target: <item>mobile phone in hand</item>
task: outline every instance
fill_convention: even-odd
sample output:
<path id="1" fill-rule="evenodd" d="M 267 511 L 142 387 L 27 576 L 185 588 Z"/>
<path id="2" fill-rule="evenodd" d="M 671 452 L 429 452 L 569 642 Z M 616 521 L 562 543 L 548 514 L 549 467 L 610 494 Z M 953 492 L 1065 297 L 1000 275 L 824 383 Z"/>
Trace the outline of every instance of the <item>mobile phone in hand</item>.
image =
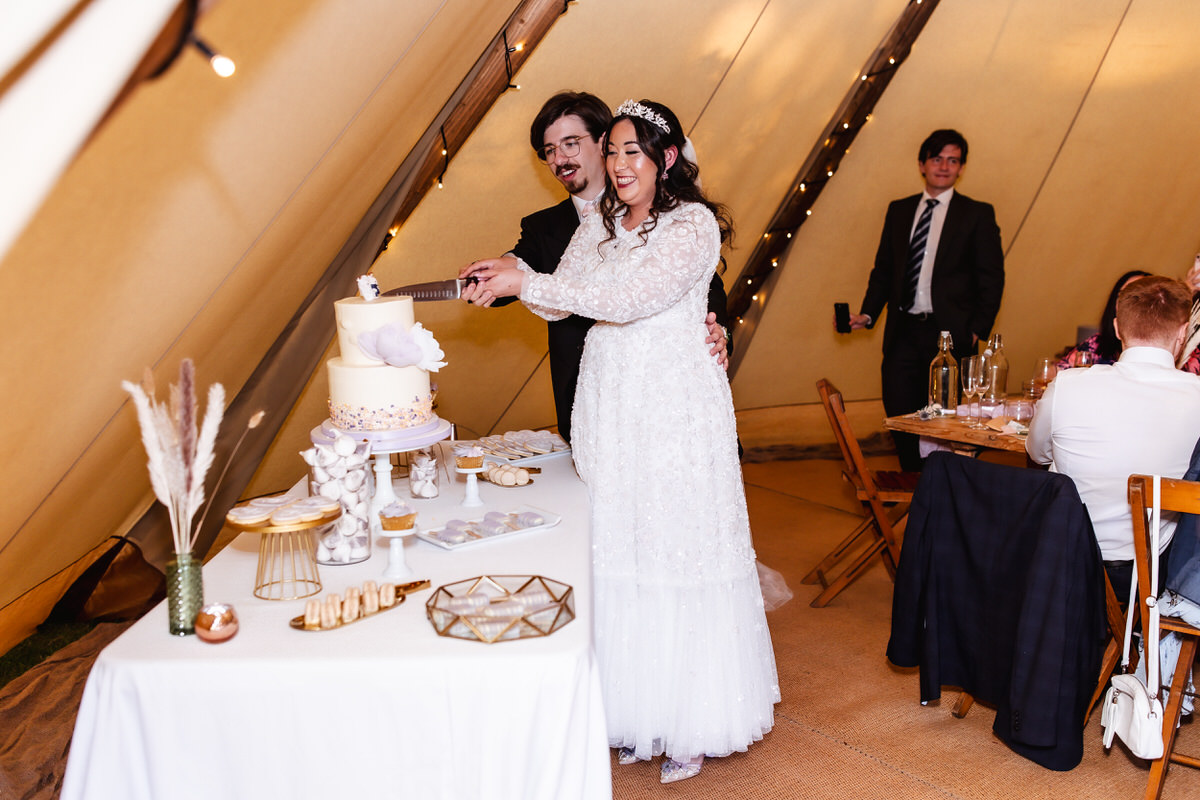
<path id="1" fill-rule="evenodd" d="M 851 333 L 850 314 L 848 303 L 842 302 L 834 303 L 835 325 L 837 332 L 842 333 Z"/>

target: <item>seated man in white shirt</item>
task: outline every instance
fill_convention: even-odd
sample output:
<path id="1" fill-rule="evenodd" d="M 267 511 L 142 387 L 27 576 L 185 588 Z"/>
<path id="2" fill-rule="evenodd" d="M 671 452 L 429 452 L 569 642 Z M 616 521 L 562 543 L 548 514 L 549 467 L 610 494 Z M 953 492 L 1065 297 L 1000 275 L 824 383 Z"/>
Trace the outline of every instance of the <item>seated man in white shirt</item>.
<path id="1" fill-rule="evenodd" d="M 1175 369 L 1175 358 L 1186 334 L 1192 295 L 1181 282 L 1153 275 L 1126 285 L 1118 296 L 1115 330 L 1124 347 L 1117 364 L 1061 371 L 1037 404 L 1025 448 L 1030 458 L 1072 478 L 1089 513 L 1111 583 L 1118 598 L 1127 598 L 1133 559 L 1132 525 L 1126 485 L 1130 473 L 1155 474 L 1171 478 L 1183 478 L 1200 434 L 1200 377 Z M 1174 532 L 1176 517 L 1164 512 L 1160 532 L 1160 552 L 1165 552 Z"/>

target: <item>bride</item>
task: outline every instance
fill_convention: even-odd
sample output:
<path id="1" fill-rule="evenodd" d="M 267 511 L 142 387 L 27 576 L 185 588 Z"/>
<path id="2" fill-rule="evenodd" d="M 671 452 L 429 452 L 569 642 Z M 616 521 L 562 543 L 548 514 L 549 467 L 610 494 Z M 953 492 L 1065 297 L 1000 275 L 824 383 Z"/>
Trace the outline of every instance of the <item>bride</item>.
<path id="1" fill-rule="evenodd" d="M 707 200 L 699 188 L 696 165 L 681 155 L 685 141 L 678 119 L 666 106 L 645 100 L 620 106 L 606 135 L 607 186 L 597 213 L 585 217 L 554 274 L 539 274 L 524 266 L 472 265 L 463 272 L 482 281 L 464 291 L 464 300 L 487 291 L 496 296 L 517 295 L 530 310 L 551 321 L 575 313 L 598 320 L 587 337 L 573 413 L 573 448 L 577 468 L 591 495 L 596 648 L 602 682 L 610 746 L 619 747 L 618 762 L 628 764 L 665 753 L 660 779 L 670 782 L 698 775 L 704 758 L 743 751 L 772 728 L 778 681 L 757 572 L 737 451 L 734 413 L 728 381 L 705 341 L 708 286 L 732 227 L 723 208 Z"/>

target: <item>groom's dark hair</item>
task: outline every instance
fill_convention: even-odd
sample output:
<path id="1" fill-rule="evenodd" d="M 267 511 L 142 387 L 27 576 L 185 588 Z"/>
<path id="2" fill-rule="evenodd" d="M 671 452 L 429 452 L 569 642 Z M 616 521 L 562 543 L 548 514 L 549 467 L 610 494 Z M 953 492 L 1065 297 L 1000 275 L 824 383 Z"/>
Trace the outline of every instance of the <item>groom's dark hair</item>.
<path id="1" fill-rule="evenodd" d="M 582 119 L 589 134 L 597 141 L 605 132 L 612 118 L 611 112 L 605 103 L 591 93 L 567 91 L 556 94 L 547 100 L 531 124 L 530 135 L 530 142 L 533 149 L 540 153 L 545 144 L 544 138 L 546 129 L 562 117 L 569 115 L 575 115 Z"/>

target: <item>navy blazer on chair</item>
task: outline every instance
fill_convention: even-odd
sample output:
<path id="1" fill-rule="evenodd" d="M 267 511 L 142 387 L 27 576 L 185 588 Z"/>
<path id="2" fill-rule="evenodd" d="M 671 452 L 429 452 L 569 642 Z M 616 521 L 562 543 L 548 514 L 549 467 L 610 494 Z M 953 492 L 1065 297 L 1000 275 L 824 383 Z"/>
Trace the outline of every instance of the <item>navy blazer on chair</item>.
<path id="1" fill-rule="evenodd" d="M 1043 766 L 1060 771 L 1074 768 L 1083 756 L 1083 719 L 1098 677 L 1107 634 L 1102 560 L 1089 518 L 1071 479 L 1062 474 L 989 463 L 940 451 L 929 456 L 914 496 L 896 577 L 888 658 L 898 666 L 920 666 L 921 701 L 938 699 L 941 685 L 957 686 L 997 708 L 994 730 L 1013 750 Z"/>

